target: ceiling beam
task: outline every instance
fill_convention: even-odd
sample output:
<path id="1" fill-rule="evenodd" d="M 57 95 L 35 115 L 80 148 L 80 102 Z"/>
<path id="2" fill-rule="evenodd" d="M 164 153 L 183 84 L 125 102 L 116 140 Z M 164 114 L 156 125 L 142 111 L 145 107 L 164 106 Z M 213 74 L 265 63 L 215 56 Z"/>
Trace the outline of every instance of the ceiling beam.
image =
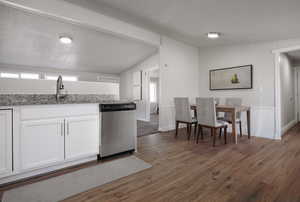
<path id="1" fill-rule="evenodd" d="M 70 3 L 65 1 L 59 0 L 25 0 L 0 0 L 0 3 L 13 7 L 25 10 L 34 13 L 68 21 L 69 22 L 90 27 L 92 28 L 119 36 L 136 40 L 155 46 L 159 46 L 160 42 L 160 35 L 145 29 L 136 26 L 101 14 L 76 5 Z"/>

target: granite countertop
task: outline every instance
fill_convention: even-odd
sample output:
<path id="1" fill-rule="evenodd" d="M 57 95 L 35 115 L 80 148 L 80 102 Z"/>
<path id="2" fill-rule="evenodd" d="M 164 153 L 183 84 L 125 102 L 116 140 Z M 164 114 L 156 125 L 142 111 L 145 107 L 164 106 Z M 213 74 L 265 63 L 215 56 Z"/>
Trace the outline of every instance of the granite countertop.
<path id="1" fill-rule="evenodd" d="M 85 95 L 81 94 L 71 94 L 67 95 L 64 99 L 61 99 L 58 103 L 56 100 L 56 95 L 54 94 L 4 94 L 0 95 L 0 105 L 1 107 L 8 106 L 13 106 L 34 105 L 42 105 L 63 104 L 76 104 L 97 103 L 102 104 L 127 103 L 131 101 L 129 100 L 120 100 L 116 99 L 115 95 L 99 95 L 89 94 Z"/>

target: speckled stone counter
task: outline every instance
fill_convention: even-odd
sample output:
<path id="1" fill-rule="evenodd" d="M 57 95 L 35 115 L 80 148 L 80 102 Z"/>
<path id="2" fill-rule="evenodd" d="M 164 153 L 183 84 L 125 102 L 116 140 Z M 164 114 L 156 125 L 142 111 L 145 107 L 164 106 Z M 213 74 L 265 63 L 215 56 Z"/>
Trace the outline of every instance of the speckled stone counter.
<path id="1" fill-rule="evenodd" d="M 115 95 L 99 95 L 89 94 L 85 95 L 81 94 L 70 94 L 65 97 L 58 102 L 57 103 L 55 94 L 4 94 L 0 95 L 0 105 L 1 107 L 8 106 L 12 106 L 33 105 L 38 105 L 65 104 L 75 104 L 96 103 L 102 104 L 109 103 L 122 103 L 131 102 L 128 100 L 117 100 Z"/>

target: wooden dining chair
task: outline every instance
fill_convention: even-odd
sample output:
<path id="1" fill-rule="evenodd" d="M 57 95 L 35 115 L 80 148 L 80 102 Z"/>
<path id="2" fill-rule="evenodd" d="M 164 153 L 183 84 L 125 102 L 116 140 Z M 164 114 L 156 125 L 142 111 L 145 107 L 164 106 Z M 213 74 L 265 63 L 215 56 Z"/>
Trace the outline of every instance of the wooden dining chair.
<path id="1" fill-rule="evenodd" d="M 226 145 L 227 143 L 227 129 L 228 123 L 222 120 L 217 120 L 216 115 L 216 108 L 215 99 L 213 98 L 196 98 L 197 114 L 198 126 L 197 143 L 198 145 L 200 133 L 201 135 L 201 139 L 203 139 L 203 128 L 210 128 L 213 139 L 213 146 L 215 146 L 216 140 L 216 133 L 219 128 L 221 134 L 223 128 L 224 130 L 224 141 Z"/>
<path id="2" fill-rule="evenodd" d="M 242 99 L 240 98 L 226 98 L 225 102 L 227 106 L 241 106 L 242 104 Z M 241 113 L 239 112 L 237 113 L 236 114 L 236 123 L 239 124 L 240 133 L 240 137 L 242 137 L 242 128 Z M 231 124 L 232 124 L 232 114 L 227 112 L 228 113 L 225 113 L 223 120 Z"/>
<path id="3" fill-rule="evenodd" d="M 187 97 L 176 97 L 174 98 L 175 108 L 175 114 L 176 130 L 175 137 L 177 137 L 178 133 L 179 124 L 186 124 L 187 126 L 187 138 L 189 141 L 191 134 L 193 124 L 195 128 L 194 131 L 194 135 L 196 138 L 197 124 L 197 119 L 194 117 L 192 117 L 191 112 L 189 100 Z"/>

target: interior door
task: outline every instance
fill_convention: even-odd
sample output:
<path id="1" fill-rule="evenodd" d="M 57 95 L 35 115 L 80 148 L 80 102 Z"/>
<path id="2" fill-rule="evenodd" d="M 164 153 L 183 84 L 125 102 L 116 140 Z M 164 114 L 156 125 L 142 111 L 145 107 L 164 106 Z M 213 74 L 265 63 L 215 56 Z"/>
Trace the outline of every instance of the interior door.
<path id="1" fill-rule="evenodd" d="M 86 116 L 67 118 L 66 121 L 66 140 L 65 144 L 66 154 L 66 159 L 70 160 L 73 159 L 77 159 L 90 156 L 99 154 L 99 141 L 100 135 L 99 126 L 99 116 L 95 115 L 93 116 Z"/>
<path id="2" fill-rule="evenodd" d="M 10 110 L 0 110 L 0 177 L 3 177 L 8 175 L 11 174 L 12 170 L 12 111 Z"/>
<path id="3" fill-rule="evenodd" d="M 60 162 L 64 160 L 64 127 L 62 119 L 46 119 L 44 120 L 23 121 L 21 124 L 20 145 L 21 151 L 20 150 L 21 160 L 21 166 L 22 170 L 26 170 L 31 169 L 45 167 L 55 163 Z"/>

